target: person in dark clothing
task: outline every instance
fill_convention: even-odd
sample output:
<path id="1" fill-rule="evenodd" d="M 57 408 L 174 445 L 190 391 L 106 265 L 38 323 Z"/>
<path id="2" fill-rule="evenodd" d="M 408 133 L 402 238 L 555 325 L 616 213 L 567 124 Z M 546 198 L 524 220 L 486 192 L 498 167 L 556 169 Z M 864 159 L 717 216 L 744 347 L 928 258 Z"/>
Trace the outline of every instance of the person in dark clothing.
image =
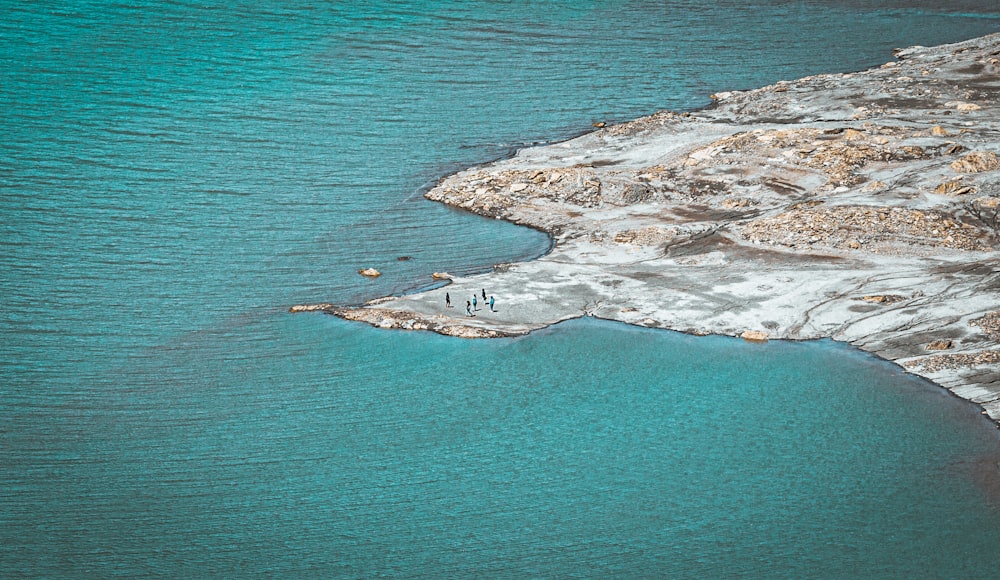
<path id="1" fill-rule="evenodd" d="M 446 306 L 447 308 L 451 308 L 452 307 L 450 298 L 450 294 L 446 292 Z"/>
<path id="2" fill-rule="evenodd" d="M 468 300 L 467 303 L 466 308 L 467 316 L 475 316 L 471 311 L 471 304 Z"/>
<path id="3" fill-rule="evenodd" d="M 485 304 L 487 300 L 486 292 L 485 294 L 485 289 L 482 289 L 482 299 Z"/>

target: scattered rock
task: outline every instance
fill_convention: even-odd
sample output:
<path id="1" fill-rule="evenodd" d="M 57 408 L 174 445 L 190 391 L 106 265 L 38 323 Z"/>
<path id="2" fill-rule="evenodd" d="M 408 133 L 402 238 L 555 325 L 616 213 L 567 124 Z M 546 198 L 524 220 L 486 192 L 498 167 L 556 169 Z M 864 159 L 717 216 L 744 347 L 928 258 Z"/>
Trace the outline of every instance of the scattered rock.
<path id="1" fill-rule="evenodd" d="M 961 195 L 973 192 L 975 190 L 972 186 L 964 184 L 961 179 L 958 179 L 942 183 L 935 188 L 934 192 L 937 194 L 953 196 Z"/>
<path id="2" fill-rule="evenodd" d="M 654 246 L 665 242 L 674 236 L 674 230 L 651 226 L 637 230 L 625 230 L 617 233 L 613 238 L 614 242 L 622 244 L 629 244 L 641 246 Z"/>
<path id="3" fill-rule="evenodd" d="M 906 366 L 914 367 L 928 373 L 932 373 L 952 369 L 965 369 L 1000 363 L 1000 350 L 986 350 L 973 353 L 961 353 L 931 356 L 921 360 L 908 362 Z"/>
<path id="4" fill-rule="evenodd" d="M 954 108 L 956 111 L 964 113 L 976 111 L 980 110 L 981 106 L 977 104 L 973 103 L 955 101 L 950 102 L 944 103 L 946 107 Z"/>
<path id="5" fill-rule="evenodd" d="M 976 151 L 970 153 L 959 159 L 951 163 L 951 167 L 954 171 L 962 173 L 977 173 L 996 170 L 1000 167 L 1000 159 L 994 152 L 982 151 Z"/>
<path id="6" fill-rule="evenodd" d="M 891 304 L 903 301 L 907 299 L 905 296 L 893 294 L 888 294 L 886 295 L 872 295 L 864 296 L 858 299 L 866 302 L 882 304 Z"/>
<path id="7" fill-rule="evenodd" d="M 988 337 L 993 340 L 1000 341 L 1000 311 L 996 311 L 987 314 L 981 318 L 970 321 L 970 325 L 981 328 Z"/>
<path id="8" fill-rule="evenodd" d="M 963 223 L 952 215 L 940 212 L 892 207 L 869 206 L 799 207 L 775 216 L 752 221 L 744 226 L 741 233 L 742 238 L 759 243 L 777 244 L 792 247 L 819 243 L 837 248 L 862 249 L 868 252 L 901 254 L 914 253 L 921 247 L 932 248 L 937 247 L 971 251 L 982 251 L 989 248 L 983 231 L 971 225 Z"/>

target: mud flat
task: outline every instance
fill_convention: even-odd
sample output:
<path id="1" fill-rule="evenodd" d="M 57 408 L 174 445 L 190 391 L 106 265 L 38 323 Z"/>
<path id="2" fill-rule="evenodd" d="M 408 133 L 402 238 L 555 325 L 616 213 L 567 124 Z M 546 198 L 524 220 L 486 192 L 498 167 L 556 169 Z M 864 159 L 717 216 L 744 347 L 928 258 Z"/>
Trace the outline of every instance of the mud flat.
<path id="1" fill-rule="evenodd" d="M 570 141 L 522 150 L 513 158 L 466 170 L 441 180 L 425 197 L 468 211 L 541 229 L 553 236 L 553 251 L 537 261 L 496 265 L 491 273 L 455 278 L 447 286 L 419 294 L 381 298 L 359 308 L 322 304 L 293 306 L 292 311 L 322 311 L 385 328 L 420 329 L 467 337 L 510 336 L 585 315 L 690 333 L 741 336 L 749 340 L 830 338 L 851 343 L 939 383 L 959 396 L 980 404 L 992 419 L 1000 419 L 1000 43 L 1000 33 L 951 45 L 898 50 L 895 61 L 865 72 L 814 76 L 747 91 L 715 94 L 713 107 L 692 113 L 661 112 L 623 124 L 606 126 Z M 478 294 L 480 310 L 466 316 L 465 301 Z M 482 303 L 482 290 L 496 298 L 496 313 Z M 445 292 L 449 292 L 455 308 L 445 308 Z"/>

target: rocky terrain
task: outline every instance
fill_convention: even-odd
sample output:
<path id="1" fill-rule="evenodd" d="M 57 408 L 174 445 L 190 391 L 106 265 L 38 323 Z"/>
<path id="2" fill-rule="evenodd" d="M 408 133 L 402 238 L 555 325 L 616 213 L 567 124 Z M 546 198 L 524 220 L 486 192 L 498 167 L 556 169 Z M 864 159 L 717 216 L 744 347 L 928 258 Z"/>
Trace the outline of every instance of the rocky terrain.
<path id="1" fill-rule="evenodd" d="M 898 50 L 895 61 L 865 72 L 814 76 L 747 91 L 715 94 L 713 107 L 692 113 L 661 112 L 623 124 L 608 126 L 567 142 L 522 150 L 513 158 L 470 169 L 443 179 L 426 197 L 472 212 L 544 230 L 554 238 L 553 252 L 532 262 L 498 265 L 488 274 L 453 279 L 448 286 L 419 294 L 380 299 L 358 309 L 325 304 L 296 306 L 292 311 L 319 310 L 386 328 L 423 329 L 457 336 L 486 337 L 524 333 L 562 320 L 587 315 L 698 334 L 719 333 L 755 340 L 835 338 L 882 356 L 979 404 L 995 420 L 1000 421 L 1000 41 L 1000 34 L 951 45 Z M 466 317 L 464 301 L 483 289 L 497 298 L 497 313 L 485 309 Z M 445 309 L 446 290 L 458 307 Z"/>

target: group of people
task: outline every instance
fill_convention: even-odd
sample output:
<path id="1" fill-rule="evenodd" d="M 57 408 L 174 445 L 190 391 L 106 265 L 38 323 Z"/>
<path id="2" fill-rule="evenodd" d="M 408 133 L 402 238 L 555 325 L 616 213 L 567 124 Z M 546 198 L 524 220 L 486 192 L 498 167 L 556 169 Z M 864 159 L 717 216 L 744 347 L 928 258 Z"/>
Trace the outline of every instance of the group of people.
<path id="1" fill-rule="evenodd" d="M 467 316 L 475 316 L 474 311 L 479 311 L 478 302 L 478 298 L 474 293 L 472 298 L 466 302 L 466 310 Z M 487 295 L 484 288 L 481 290 L 482 300 L 484 305 L 488 304 L 491 312 L 496 312 L 495 307 L 495 299 L 492 295 L 487 299 Z M 452 307 L 450 293 L 446 292 L 446 307 L 450 308 Z"/>

